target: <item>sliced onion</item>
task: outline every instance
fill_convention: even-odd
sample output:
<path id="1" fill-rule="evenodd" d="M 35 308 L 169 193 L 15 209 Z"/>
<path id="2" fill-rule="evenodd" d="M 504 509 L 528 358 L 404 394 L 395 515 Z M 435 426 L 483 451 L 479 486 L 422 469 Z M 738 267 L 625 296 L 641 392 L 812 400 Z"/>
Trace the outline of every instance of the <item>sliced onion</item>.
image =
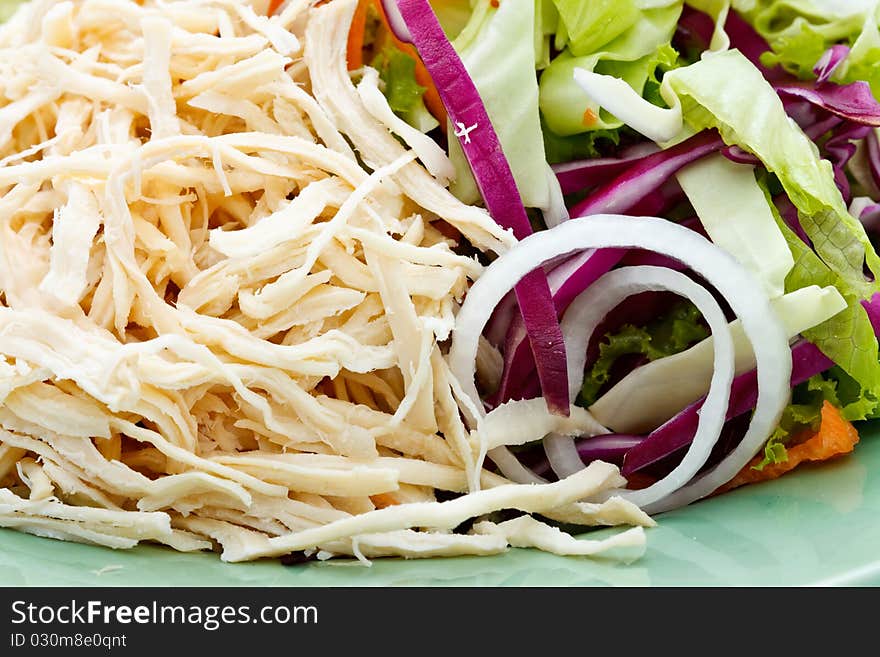
<path id="1" fill-rule="evenodd" d="M 864 227 L 867 234 L 875 238 L 880 231 L 880 203 L 875 203 L 862 209 L 858 216 L 860 221 Z"/>
<path id="2" fill-rule="evenodd" d="M 794 79 L 779 64 L 769 69 L 762 64 L 760 60 L 762 54 L 770 50 L 770 46 L 749 23 L 739 16 L 738 11 L 727 12 L 726 18 L 723 22 L 723 31 L 729 41 L 730 47 L 738 50 L 750 60 L 769 81 Z M 677 26 L 678 35 L 700 50 L 708 49 L 716 30 L 716 21 L 708 14 L 691 7 L 686 3 L 684 7 Z"/>
<path id="3" fill-rule="evenodd" d="M 594 331 L 609 312 L 627 297 L 644 292 L 657 291 L 671 291 L 687 298 L 696 306 L 709 326 L 713 337 L 714 365 L 709 389 L 692 443 L 679 464 L 665 477 L 649 487 L 629 494 L 630 501 L 641 506 L 660 500 L 689 481 L 706 462 L 721 433 L 725 418 L 734 371 L 734 345 L 730 329 L 724 313 L 710 292 L 681 272 L 660 267 L 641 266 L 621 268 L 608 273 L 575 300 L 563 318 L 562 327 L 568 351 L 570 400 L 574 400 L 580 387 L 586 363 L 587 346 Z M 573 453 L 578 454 L 573 440 L 569 439 Z"/>
<path id="4" fill-rule="evenodd" d="M 497 223 L 510 229 L 519 240 L 530 234 L 532 229 L 507 159 L 474 83 L 457 53 L 447 38 L 428 0 L 397 0 L 396 7 L 409 30 L 409 35 L 434 83 L 453 126 L 458 126 L 459 141 L 489 213 Z M 516 285 L 515 294 L 532 349 L 543 394 L 551 411 L 563 414 L 568 413 L 564 387 L 560 384 L 566 370 L 564 345 L 548 283 L 544 272 L 538 269 L 521 278 Z"/>
<path id="5" fill-rule="evenodd" d="M 777 425 L 790 394 L 791 355 L 786 333 L 756 278 L 729 255 L 689 229 L 659 218 L 602 214 L 572 220 L 552 229 L 529 236 L 490 265 L 471 288 L 458 314 L 448 357 L 451 370 L 460 383 L 462 391 L 478 408 L 482 405 L 474 380 L 476 355 L 481 333 L 494 308 L 517 281 L 548 260 L 583 249 L 598 248 L 637 248 L 654 251 L 681 261 L 701 276 L 723 296 L 731 308 L 739 317 L 756 356 L 758 376 L 758 398 L 750 426 L 740 446 L 705 476 L 651 505 L 660 510 L 685 503 L 706 495 L 739 471 L 758 450 Z M 488 454 L 509 478 L 513 475 L 505 470 L 515 460 L 520 469 L 519 476 L 528 471 L 504 448 L 497 448 Z M 638 496 L 639 491 L 620 491 L 621 496 Z"/>
<path id="6" fill-rule="evenodd" d="M 834 180 L 846 202 L 850 202 L 852 198 L 851 189 L 846 169 L 847 165 L 857 150 L 856 142 L 864 138 L 873 129 L 868 126 L 847 122 L 838 129 L 834 130 L 831 135 L 824 143 L 823 150 L 826 157 L 832 164 L 834 173 Z"/>
<path id="7" fill-rule="evenodd" d="M 551 433 L 543 439 L 543 445 L 546 456 L 552 470 L 561 479 L 575 473 L 585 467 L 583 462 L 577 450 L 576 444 L 572 438 L 555 433 Z"/>
<path id="8" fill-rule="evenodd" d="M 687 446 L 694 436 L 702 411 L 703 397 L 688 406 L 652 432 L 626 454 L 622 470 L 625 475 L 629 475 L 658 461 Z M 790 383 L 791 388 L 802 383 L 811 377 L 832 367 L 834 363 L 814 345 L 806 341 L 802 341 L 791 347 L 793 368 Z M 752 410 L 757 399 L 756 378 L 755 370 L 751 370 L 735 377 L 731 386 L 731 393 L 725 420 L 730 420 Z"/>
<path id="9" fill-rule="evenodd" d="M 557 265 L 548 273 L 547 278 L 556 312 L 561 315 L 568 306 L 573 298 L 619 262 L 626 253 L 624 249 L 588 249 Z M 496 402 L 503 402 L 516 397 L 524 388 L 534 368 L 534 359 L 530 350 L 524 323 L 521 317 L 514 315 L 508 325 L 504 349 L 505 363 L 503 376 L 496 397 Z M 498 326 L 493 318 L 492 329 Z M 498 307 L 506 305 L 506 300 Z"/>
<path id="10" fill-rule="evenodd" d="M 863 125 L 880 126 L 880 104 L 874 97 L 870 87 L 865 81 L 857 81 L 846 85 L 840 85 L 828 82 L 819 84 L 807 83 L 791 83 L 779 84 L 774 87 L 778 95 L 783 98 L 797 98 L 843 118 Z"/>
<path id="11" fill-rule="evenodd" d="M 677 195 L 684 196 L 674 177 L 675 173 L 685 166 L 720 149 L 724 144 L 716 132 L 706 130 L 670 148 L 639 157 L 625 171 L 590 194 L 587 199 L 573 207 L 572 216 L 579 216 L 608 213 L 656 214 L 675 198 L 664 191 L 664 185 L 670 182 L 674 183 Z M 555 307 L 560 314 L 564 312 L 571 300 L 600 276 L 614 267 L 627 252 L 622 249 L 592 249 L 583 252 L 555 266 L 547 275 Z M 493 402 L 503 402 L 522 393 L 533 365 L 523 324 L 517 317 L 509 326 L 504 350 L 505 360 L 504 376 Z M 498 325 L 492 321 L 493 334 Z"/>

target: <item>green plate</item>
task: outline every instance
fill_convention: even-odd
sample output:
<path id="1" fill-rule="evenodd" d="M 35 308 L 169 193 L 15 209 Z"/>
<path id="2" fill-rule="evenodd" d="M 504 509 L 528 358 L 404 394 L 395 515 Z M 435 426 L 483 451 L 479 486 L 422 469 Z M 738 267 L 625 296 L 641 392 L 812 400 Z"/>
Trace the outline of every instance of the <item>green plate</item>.
<path id="1" fill-rule="evenodd" d="M 211 554 L 181 554 L 162 547 L 142 546 L 130 551 L 119 551 L 40 538 L 0 529 L 0 585 L 9 586 L 471 586 L 880 586 L 880 422 L 861 426 L 862 440 L 852 455 L 819 465 L 804 465 L 782 479 L 742 488 L 657 517 L 658 526 L 649 530 L 646 556 L 629 565 L 583 558 L 564 558 L 531 550 L 515 549 L 499 556 L 416 560 L 376 560 L 369 569 L 351 560 L 286 567 L 275 561 L 227 565 Z"/>

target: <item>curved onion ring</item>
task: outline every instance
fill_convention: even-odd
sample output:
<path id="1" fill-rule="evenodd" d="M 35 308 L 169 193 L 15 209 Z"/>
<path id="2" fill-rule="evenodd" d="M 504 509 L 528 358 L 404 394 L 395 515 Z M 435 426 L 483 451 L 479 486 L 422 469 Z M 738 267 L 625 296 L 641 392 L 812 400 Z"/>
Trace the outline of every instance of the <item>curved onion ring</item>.
<path id="1" fill-rule="evenodd" d="M 658 266 L 634 266 L 611 271 L 578 296 L 564 316 L 562 325 L 570 361 L 569 374 L 569 387 L 572 404 L 576 397 L 586 364 L 586 353 L 590 338 L 605 316 L 627 297 L 644 292 L 665 290 L 675 292 L 693 302 L 708 324 L 713 338 L 714 366 L 709 388 L 693 441 L 679 464 L 664 478 L 644 489 L 627 494 L 631 502 L 642 506 L 659 500 L 687 483 L 705 463 L 720 435 L 724 424 L 734 372 L 734 345 L 727 320 L 719 305 L 708 291 L 681 272 Z M 552 434 L 545 442 L 545 449 L 552 465 L 551 451 L 556 456 L 563 450 L 573 452 L 583 467 L 572 438 Z"/>
<path id="2" fill-rule="evenodd" d="M 739 318 L 756 356 L 758 380 L 758 398 L 749 428 L 739 447 L 703 477 L 653 505 L 652 511 L 664 510 L 688 503 L 707 494 L 738 472 L 758 450 L 777 425 L 790 394 L 791 353 L 783 327 L 758 281 L 731 256 L 698 234 L 684 227 L 656 217 L 632 217 L 623 215 L 602 214 L 574 219 L 551 229 L 528 236 L 490 265 L 470 289 L 456 319 L 448 361 L 452 372 L 475 407 L 483 408 L 474 380 L 476 355 L 479 337 L 494 308 L 517 281 L 547 260 L 582 249 L 621 247 L 637 248 L 657 252 L 680 261 L 700 275 L 722 295 Z M 497 448 L 489 454 L 497 465 L 517 459 L 505 448 Z M 477 424 L 481 418 L 469 417 L 471 424 Z"/>

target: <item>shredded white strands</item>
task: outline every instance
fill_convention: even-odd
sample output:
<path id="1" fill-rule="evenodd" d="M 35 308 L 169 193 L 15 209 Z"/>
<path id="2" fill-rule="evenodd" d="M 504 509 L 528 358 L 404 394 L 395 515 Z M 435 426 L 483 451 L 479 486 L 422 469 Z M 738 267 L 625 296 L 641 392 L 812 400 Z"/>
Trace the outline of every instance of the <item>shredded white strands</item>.
<path id="1" fill-rule="evenodd" d="M 483 268 L 474 258 L 459 255 L 442 222 L 453 225 L 471 245 L 500 254 L 514 242 L 480 207 L 461 204 L 445 187 L 452 172 L 443 151 L 395 117 L 378 88 L 375 71 L 349 76 L 344 57 L 355 0 L 287 3 L 280 14 L 268 19 L 240 0 L 26 2 L 0 35 L 0 526 L 49 537 L 124 549 L 149 540 L 183 551 L 214 549 L 230 562 L 301 551 L 324 558 L 342 554 L 360 559 L 497 553 L 518 545 L 573 555 L 638 555 L 651 520 L 634 505 L 604 494 L 624 483 L 615 467 L 600 463 L 554 484 L 519 485 L 479 467 L 481 440 L 462 423 L 461 386 L 448 368 L 444 352 L 462 299 Z M 576 540 L 529 516 L 494 525 L 489 513 L 512 508 L 573 524 L 638 526 L 603 541 Z M 541 414 L 509 434 L 512 406 L 489 417 L 486 428 L 493 445 L 527 441 L 548 429 Z M 451 531 L 472 517 L 481 520 L 469 534 Z"/>

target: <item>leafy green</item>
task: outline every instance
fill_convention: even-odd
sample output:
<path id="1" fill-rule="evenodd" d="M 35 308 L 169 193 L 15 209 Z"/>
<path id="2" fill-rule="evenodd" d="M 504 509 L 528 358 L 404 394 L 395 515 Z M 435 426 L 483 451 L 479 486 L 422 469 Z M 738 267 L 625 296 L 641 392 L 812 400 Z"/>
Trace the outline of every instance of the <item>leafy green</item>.
<path id="1" fill-rule="evenodd" d="M 821 158 L 817 147 L 787 115 L 779 97 L 757 68 L 737 50 L 729 50 L 667 73 L 662 84 L 670 87 L 680 100 L 685 121 L 694 129 L 717 128 L 726 142 L 740 146 L 755 154 L 769 171 L 776 175 L 788 196 L 799 212 L 802 225 L 820 258 L 846 285 L 840 292 L 867 298 L 877 289 L 877 284 L 868 282 L 864 275 L 865 263 L 876 276 L 880 271 L 880 262 L 860 222 L 851 216 L 835 183 L 831 163 Z"/>
<path id="2" fill-rule="evenodd" d="M 431 5 L 448 39 L 452 40 L 458 36 L 467 24 L 472 13 L 472 4 L 470 0 L 442 0 L 438 1 L 432 0 Z"/>
<path id="3" fill-rule="evenodd" d="M 813 382 L 815 386 L 823 386 L 825 398 L 840 409 L 843 418 L 850 421 L 857 421 L 877 418 L 880 414 L 880 401 L 873 396 L 863 394 L 860 384 L 841 368 L 836 366 L 824 373 L 823 377 Z"/>
<path id="4" fill-rule="evenodd" d="M 559 13 L 553 0 L 535 0 L 535 25 L 534 36 L 536 69 L 540 71 L 549 66 L 555 47 L 553 43 L 560 30 L 564 28 L 559 19 Z"/>
<path id="5" fill-rule="evenodd" d="M 403 115 L 414 110 L 421 103 L 425 88 L 417 83 L 415 76 L 416 62 L 412 57 L 393 46 L 389 44 L 369 63 L 372 67 L 378 70 L 380 78 L 385 84 L 384 93 L 392 110 L 399 115 Z"/>
<path id="6" fill-rule="evenodd" d="M 774 49 L 761 55 L 761 63 L 768 67 L 772 67 L 778 64 L 788 71 L 803 79 L 814 77 L 812 70 L 827 48 L 825 39 L 822 34 L 809 24 L 800 24 L 786 34 L 780 36 L 774 40 Z"/>
<path id="7" fill-rule="evenodd" d="M 780 463 L 787 461 L 787 451 L 784 445 L 784 441 L 789 435 L 788 431 L 784 429 L 780 424 L 768 439 L 764 446 L 764 455 L 763 459 L 751 468 L 759 471 L 768 465 Z M 783 420 L 785 417 L 785 413 L 783 413 Z M 785 409 L 787 411 L 789 407 Z"/>
<path id="8" fill-rule="evenodd" d="M 843 418 L 850 421 L 873 419 L 877 417 L 877 401 L 865 397 L 859 384 L 842 369 L 837 366 L 825 372 L 814 376 L 793 389 L 791 402 L 784 410 L 779 425 L 766 444 L 762 461 L 755 465 L 754 469 L 760 470 L 768 464 L 784 462 L 788 458 L 785 445 L 804 430 L 817 431 L 821 423 L 821 410 L 825 400 L 839 409 Z"/>
<path id="9" fill-rule="evenodd" d="M 551 164 L 583 159 L 601 157 L 608 147 L 618 145 L 621 140 L 621 129 L 596 130 L 564 137 L 556 134 L 545 125 L 543 131 L 544 144 L 547 160 Z"/>
<path id="10" fill-rule="evenodd" d="M 721 154 L 712 154 L 678 171 L 677 178 L 712 242 L 729 253 L 747 269 L 756 275 L 772 299 L 784 293 L 784 281 L 793 264 L 793 259 L 785 239 L 778 227 L 768 200 L 755 178 L 752 168 L 732 162 Z"/>
<path id="11" fill-rule="evenodd" d="M 568 35 L 568 49 L 576 56 L 590 55 L 629 29 L 639 20 L 641 13 L 634 0 L 592 0 L 588 3 L 581 0 L 553 0 Z"/>
<path id="12" fill-rule="evenodd" d="M 866 81 L 870 86 L 874 96 L 880 99 L 880 31 L 877 20 L 867 20 L 861 32 L 853 44 L 850 53 L 846 59 L 835 73 L 835 80 L 842 82 L 850 82 L 858 80 Z"/>
<path id="13" fill-rule="evenodd" d="M 806 80 L 813 77 L 812 69 L 824 52 L 832 45 L 845 44 L 852 48 L 851 53 L 834 74 L 835 81 L 846 83 L 858 80 L 868 81 L 876 97 L 880 97 L 880 36 L 878 30 L 880 11 L 876 2 L 863 0 L 846 2 L 831 0 L 733 0 L 732 7 L 766 39 L 772 50 L 762 57 L 762 62 L 769 66 L 778 64 L 790 72 Z"/>
<path id="14" fill-rule="evenodd" d="M 794 263 L 785 280 L 786 292 L 815 284 L 821 286 L 834 285 L 847 300 L 847 307 L 825 322 L 803 333 L 804 337 L 812 342 L 827 356 L 833 360 L 852 383 L 852 393 L 848 402 L 851 406 L 848 419 L 857 419 L 854 415 L 871 413 L 880 398 L 880 363 L 878 359 L 878 344 L 869 318 L 861 304 L 859 295 L 791 230 L 771 201 L 770 207 L 792 253 Z M 759 180 L 769 200 L 768 180 Z"/>
<path id="15" fill-rule="evenodd" d="M 764 458 L 752 468 L 760 471 L 769 464 L 781 463 L 787 460 L 786 443 L 805 430 L 817 431 L 821 423 L 821 410 L 825 400 L 838 404 L 834 382 L 824 379 L 822 373 L 793 388 L 792 400 L 784 410 L 778 425 L 766 443 L 764 449 Z"/>
<path id="16" fill-rule="evenodd" d="M 695 306 L 689 303 L 679 303 L 672 310 L 644 326 L 638 327 L 631 324 L 625 324 L 616 332 L 607 334 L 599 345 L 599 355 L 585 376 L 578 402 L 587 407 L 594 402 L 605 385 L 610 379 L 613 367 L 620 357 L 628 355 L 639 355 L 651 361 L 681 352 L 709 335 L 709 331 L 701 320 L 701 315 Z"/>
<path id="17" fill-rule="evenodd" d="M 806 430 L 814 432 L 819 429 L 821 422 L 821 411 L 825 400 L 839 409 L 843 418 L 850 421 L 870 419 L 877 417 L 877 401 L 865 397 L 859 384 L 842 369 L 836 366 L 827 371 L 816 375 L 793 389 L 791 403 L 784 409 L 779 425 L 765 445 L 763 460 L 752 467 L 758 471 L 772 463 L 779 463 L 787 460 L 786 444 Z"/>
<path id="18" fill-rule="evenodd" d="M 678 0 L 665 6 L 639 10 L 638 19 L 624 31 L 595 51 L 589 52 L 567 48 L 542 72 L 540 80 L 540 108 L 547 125 L 556 135 L 563 137 L 587 132 L 618 129 L 623 123 L 590 100 L 574 80 L 573 71 L 578 68 L 619 77 L 640 94 L 649 93 L 651 102 L 663 105 L 656 88 L 663 72 L 677 65 L 677 53 L 670 45 L 683 4 Z M 564 15 L 560 9 L 560 26 L 565 27 Z M 593 3 L 577 2 L 585 7 Z"/>

